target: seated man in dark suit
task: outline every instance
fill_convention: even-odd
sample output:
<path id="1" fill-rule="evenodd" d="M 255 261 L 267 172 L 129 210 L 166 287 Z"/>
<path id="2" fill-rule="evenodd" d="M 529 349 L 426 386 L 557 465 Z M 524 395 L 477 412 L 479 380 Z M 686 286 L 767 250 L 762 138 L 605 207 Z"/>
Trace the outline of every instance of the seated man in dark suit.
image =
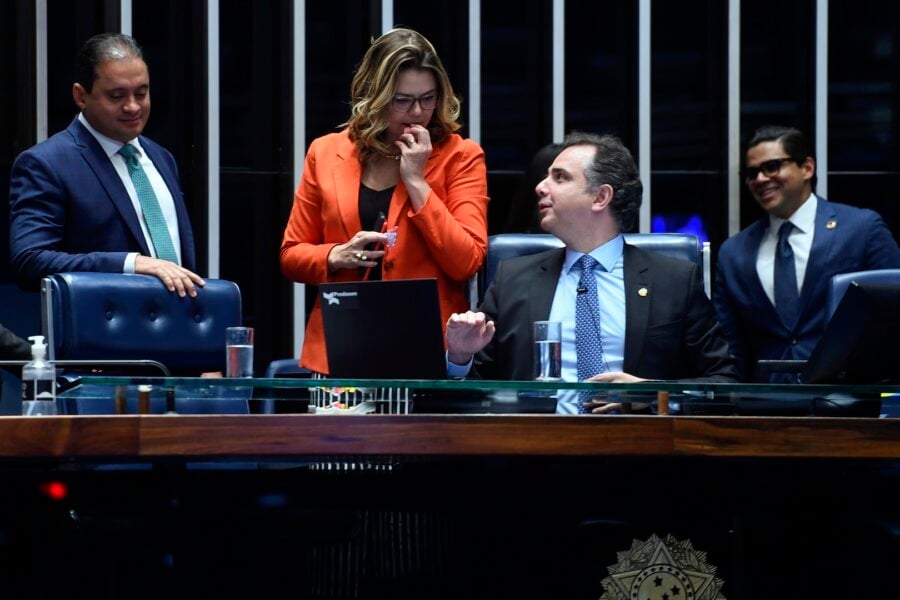
<path id="1" fill-rule="evenodd" d="M 703 288 L 701 275 L 693 263 L 644 251 L 625 243 L 621 232 L 630 230 L 638 217 L 643 188 L 630 152 L 614 136 L 573 133 L 566 137 L 563 148 L 536 189 L 542 228 L 561 239 L 567 247 L 501 262 L 479 312 L 452 315 L 446 327 L 450 376 L 464 375 L 473 358 L 477 373 L 484 378 L 532 380 L 532 322 L 546 319 L 562 322 L 562 379 L 571 381 L 632 382 L 648 379 L 717 382 L 733 382 L 736 370 Z M 559 401 L 556 412 L 604 411 L 605 407 Z"/>
<path id="2" fill-rule="evenodd" d="M 793 128 L 769 126 L 757 130 L 748 145 L 745 160 L 745 180 L 754 198 L 768 214 L 722 244 L 719 255 L 713 298 L 717 315 L 736 359 L 742 380 L 762 382 L 791 382 L 797 379 L 795 373 L 773 373 L 759 367 L 758 360 L 808 360 L 826 325 L 826 299 L 831 277 L 835 274 L 875 269 L 900 268 L 900 251 L 891 233 L 879 215 L 873 211 L 831 202 L 815 195 L 816 167 L 812 146 L 804 134 Z"/>
<path id="3" fill-rule="evenodd" d="M 35 289 L 43 276 L 59 272 L 86 271 L 142 273 L 158 277 L 173 293 L 196 295 L 195 286 L 205 283 L 196 273 L 194 240 L 173 157 L 162 147 L 141 135 L 150 114 L 150 87 L 148 70 L 139 47 L 131 37 L 118 34 L 103 34 L 89 38 L 79 53 L 72 96 L 80 112 L 67 129 L 22 153 L 13 164 L 10 181 L 10 247 L 13 267 L 21 287 Z"/>

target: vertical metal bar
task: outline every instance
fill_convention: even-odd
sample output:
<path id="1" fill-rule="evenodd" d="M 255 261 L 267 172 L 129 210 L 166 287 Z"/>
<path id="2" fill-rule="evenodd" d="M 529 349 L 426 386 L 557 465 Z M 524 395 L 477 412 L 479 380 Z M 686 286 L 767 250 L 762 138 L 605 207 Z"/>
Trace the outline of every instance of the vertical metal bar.
<path id="1" fill-rule="evenodd" d="M 48 84 L 47 47 L 47 7 L 46 0 L 35 0 L 35 124 L 36 144 L 48 138 L 48 111 L 47 88 Z"/>
<path id="2" fill-rule="evenodd" d="M 299 184 L 305 159 L 306 139 L 306 94 L 305 45 L 306 41 L 305 30 L 305 0 L 293 0 L 293 100 L 293 181 L 294 185 Z M 293 295 L 293 356 L 300 357 L 304 340 L 306 311 L 305 300 L 305 284 L 294 284 L 292 289 Z"/>
<path id="3" fill-rule="evenodd" d="M 728 59 L 727 138 L 727 231 L 729 237 L 739 232 L 740 228 L 740 167 L 741 161 L 740 138 L 740 103 L 741 99 L 740 80 L 740 12 L 741 8 L 740 0 L 729 0 L 728 25 Z"/>
<path id="4" fill-rule="evenodd" d="M 645 233 L 650 231 L 651 221 L 651 91 L 651 0 L 640 0 L 639 4 L 638 25 L 638 70 L 638 163 L 639 171 L 644 191 L 644 199 L 641 207 L 639 231 Z"/>
<path id="5" fill-rule="evenodd" d="M 480 141 L 481 135 L 481 65 L 480 61 L 481 55 L 480 49 L 481 23 L 480 19 L 481 13 L 481 0 L 469 0 L 469 28 L 468 32 L 469 44 L 469 96 L 466 103 L 468 107 L 468 117 L 467 121 L 469 137 L 475 141 Z"/>
<path id="6" fill-rule="evenodd" d="M 816 0 L 816 55 L 815 78 L 815 96 L 816 100 L 815 115 L 815 135 L 816 171 L 817 177 L 816 194 L 823 197 L 828 197 L 828 90 L 829 86 L 828 69 L 829 60 L 828 51 L 828 44 L 829 4 L 828 0 Z"/>
<path id="7" fill-rule="evenodd" d="M 553 0 L 553 30 L 552 79 L 553 83 L 552 102 L 553 118 L 552 116 L 553 141 L 557 143 L 561 142 L 565 135 L 565 0 Z"/>
<path id="8" fill-rule="evenodd" d="M 119 6 L 120 20 L 119 27 L 120 33 L 131 36 L 133 35 L 133 11 L 132 0 L 119 0 Z"/>
<path id="9" fill-rule="evenodd" d="M 207 117 L 208 213 L 208 277 L 218 279 L 220 271 L 220 98 L 220 76 L 219 53 L 220 35 L 219 0 L 207 0 Z"/>
<path id="10" fill-rule="evenodd" d="M 381 5 L 381 32 L 383 33 L 388 31 L 394 27 L 394 11 L 393 0 L 382 0 Z"/>

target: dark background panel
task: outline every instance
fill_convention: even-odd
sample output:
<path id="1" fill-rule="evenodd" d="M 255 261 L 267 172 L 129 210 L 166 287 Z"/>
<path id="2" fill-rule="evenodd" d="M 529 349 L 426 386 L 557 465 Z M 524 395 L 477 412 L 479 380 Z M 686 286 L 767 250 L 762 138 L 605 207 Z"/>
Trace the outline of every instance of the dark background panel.
<path id="1" fill-rule="evenodd" d="M 468 3 L 460 1 L 447 3 L 448 10 L 435 10 L 434 5 L 416 0 L 396 0 L 394 4 L 394 25 L 412 28 L 422 34 L 431 42 L 448 74 L 456 95 L 462 99 L 462 111 L 460 119 L 463 123 L 463 129 L 459 133 L 465 137 L 470 137 L 466 125 L 469 108 L 469 68 Z"/>
<path id="2" fill-rule="evenodd" d="M 306 144 L 322 135 L 339 130 L 342 123 L 346 122 L 350 112 L 350 87 L 354 71 L 370 44 L 370 40 L 380 32 L 379 13 L 374 8 L 374 3 L 362 3 L 351 0 L 334 0 L 327 2 L 306 3 Z"/>
<path id="3" fill-rule="evenodd" d="M 851 3 L 832 3 L 829 15 L 829 47 L 832 58 L 829 62 L 829 128 L 828 151 L 829 168 L 836 171 L 849 170 L 872 171 L 900 171 L 900 148 L 897 141 L 900 130 L 900 116 L 897 111 L 900 104 L 900 49 L 897 45 L 900 32 L 900 7 L 895 3 L 882 3 L 863 0 Z"/>
<path id="4" fill-rule="evenodd" d="M 786 3 L 778 0 L 760 0 L 754 3 L 741 3 L 741 114 L 740 121 L 741 141 L 731 140 L 740 145 L 740 159 L 743 164 L 745 146 L 757 128 L 771 124 L 797 127 L 806 132 L 814 144 L 815 100 L 815 0 L 798 0 Z M 740 228 L 746 227 L 764 214 L 741 181 Z"/>
<path id="5" fill-rule="evenodd" d="M 861 173 L 842 172 L 829 174 L 828 200 L 871 209 L 879 213 L 884 220 L 892 229 L 895 240 L 900 241 L 900 229 L 897 225 L 900 221 L 900 173 L 895 172 L 883 173 Z"/>
<path id="6" fill-rule="evenodd" d="M 723 194 L 725 176 L 721 172 L 705 171 L 656 171 L 652 176 L 653 210 L 651 232 L 682 232 L 696 234 L 701 241 L 710 241 L 714 247 L 724 241 L 722 234 L 726 217 L 727 201 Z"/>
<path id="7" fill-rule="evenodd" d="M 538 2 L 520 3 L 514 11 L 502 3 L 485 2 L 481 4 L 482 35 L 481 40 L 481 144 L 485 151 L 488 171 L 488 191 L 491 199 L 488 215 L 489 234 L 502 233 L 510 216 L 511 206 L 523 174 L 535 153 L 552 139 L 552 3 L 545 0 Z"/>
<path id="8" fill-rule="evenodd" d="M 687 3 L 654 3 L 651 18 L 651 209 L 651 231 L 671 232 L 682 231 L 697 234 L 701 240 L 721 243 L 727 230 L 727 190 L 723 174 L 727 169 L 727 4 L 711 0 L 692 0 Z"/>
<path id="9" fill-rule="evenodd" d="M 721 170 L 725 168 L 725 155 L 722 151 L 726 138 L 727 64 L 727 4 L 716 0 L 692 0 L 678 3 L 658 2 L 653 4 L 651 16 L 651 97 L 651 160 L 653 169 L 674 170 Z"/>
<path id="10" fill-rule="evenodd" d="M 638 24 L 637 3 L 627 0 L 599 3 L 589 0 L 566 1 L 565 46 L 565 129 L 614 134 L 621 138 L 627 147 L 636 149 L 638 137 L 638 49 L 637 30 Z M 602 25 L 605 35 L 597 35 L 598 22 Z"/>
<path id="11" fill-rule="evenodd" d="M 552 141 L 552 4 L 547 0 L 522 3 L 514 10 L 504 3 L 488 2 L 482 3 L 481 25 L 482 29 L 481 49 L 482 129 L 481 143 L 486 151 L 488 170 L 524 170 L 534 153 L 542 146 Z"/>
<path id="12" fill-rule="evenodd" d="M 34 76 L 29 74 L 34 72 L 33 51 L 33 19 L 21 3 L 1 2 L 0 7 L 0 80 L 7 82 L 21 82 L 21 85 L 7 86 L 0 95 L 6 108 L 0 111 L 0 176 L 0 190 L 8 191 L 10 169 L 19 152 L 32 144 L 34 135 L 34 110 L 25 110 L 34 104 Z M 4 235 L 0 236 L 0 281 L 12 281 L 8 237 L 9 203 L 0 201 L 0 221 L 3 225 Z"/>
<path id="13" fill-rule="evenodd" d="M 220 85 L 223 92 L 221 104 L 220 255 L 220 277 L 236 282 L 242 290 L 244 324 L 256 328 L 255 372 L 261 376 L 271 360 L 291 356 L 290 285 L 281 275 L 279 261 L 281 234 L 287 219 L 293 187 L 292 53 L 284 50 L 292 47 L 291 3 L 286 0 L 259 5 L 237 0 L 220 3 L 220 39 L 228 41 L 220 45 Z"/>
<path id="14" fill-rule="evenodd" d="M 132 4 L 133 20 L 132 34 L 143 50 L 150 74 L 152 109 L 144 134 L 164 146 L 173 154 L 179 169 L 180 183 L 194 233 L 198 270 L 204 276 L 208 271 L 208 165 L 206 159 L 207 136 L 206 51 L 206 27 L 197 25 L 206 23 L 205 3 L 174 0 L 134 0 Z"/>
<path id="15" fill-rule="evenodd" d="M 64 0 L 48 0 L 47 5 L 47 70 L 48 136 L 66 128 L 78 113 L 72 97 L 72 89 L 77 51 L 89 37 L 107 31 L 118 31 L 118 23 L 109 22 L 114 17 L 104 10 L 106 3 L 101 0 L 86 0 L 75 2 Z"/>
<path id="16" fill-rule="evenodd" d="M 262 376 L 270 360 L 291 357 L 292 351 L 290 285 L 281 274 L 278 256 L 282 232 L 287 219 L 285 203 L 280 200 L 291 197 L 293 184 L 290 173 L 264 172 L 250 172 L 231 170 L 222 172 L 221 265 L 221 278 L 237 282 L 242 291 L 244 324 L 256 328 L 254 363 L 256 376 Z"/>

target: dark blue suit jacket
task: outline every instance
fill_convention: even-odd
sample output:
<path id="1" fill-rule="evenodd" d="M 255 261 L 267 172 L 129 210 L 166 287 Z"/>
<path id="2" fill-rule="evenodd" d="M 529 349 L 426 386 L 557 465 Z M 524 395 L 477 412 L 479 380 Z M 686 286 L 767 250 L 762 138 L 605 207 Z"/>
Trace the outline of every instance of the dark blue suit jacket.
<path id="1" fill-rule="evenodd" d="M 734 382 L 737 373 L 728 351 L 728 346 L 715 320 L 712 307 L 704 292 L 700 275 L 694 263 L 646 251 L 626 243 L 623 252 L 626 323 L 623 371 L 642 378 L 706 382 Z M 475 357 L 475 368 L 478 376 L 487 379 L 532 380 L 533 321 L 548 319 L 566 251 L 561 248 L 501 261 L 480 308 L 490 320 L 495 320 L 496 331 L 492 341 Z"/>
<path id="2" fill-rule="evenodd" d="M 756 269 L 758 250 L 769 223 L 769 217 L 765 216 L 722 244 L 719 254 L 713 298 L 718 319 L 724 330 L 744 380 L 764 382 L 771 378 L 755 364 L 761 359 L 808 359 L 826 325 L 826 298 L 831 277 L 836 274 L 865 270 L 900 267 L 900 251 L 890 231 L 878 214 L 873 211 L 830 202 L 819 196 L 812 246 L 801 291 L 801 312 L 795 327 L 789 328 L 783 323 L 773 304 L 765 294 Z"/>
<path id="3" fill-rule="evenodd" d="M 150 256 L 136 212 L 126 190 L 109 159 L 93 136 L 76 118 L 67 129 L 22 153 L 13 164 L 10 180 L 10 252 L 13 268 L 19 284 L 27 289 L 37 288 L 41 278 L 51 273 L 79 271 L 122 272 L 126 253 L 134 252 Z M 175 204 L 181 243 L 182 265 L 192 271 L 196 271 L 194 239 L 179 183 L 176 163 L 168 151 L 141 135 L 140 143 L 168 186 Z"/>

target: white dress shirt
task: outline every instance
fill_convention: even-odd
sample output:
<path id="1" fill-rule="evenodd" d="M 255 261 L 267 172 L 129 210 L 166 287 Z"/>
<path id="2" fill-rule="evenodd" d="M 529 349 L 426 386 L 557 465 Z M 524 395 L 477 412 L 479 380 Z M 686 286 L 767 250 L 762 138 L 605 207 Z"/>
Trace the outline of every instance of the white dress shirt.
<path id="1" fill-rule="evenodd" d="M 818 200 L 814 193 L 807 199 L 788 220 L 793 224 L 794 228 L 789 235 L 788 240 L 794 255 L 798 293 L 802 291 L 805 274 L 815 231 L 815 222 Z M 756 265 L 759 278 L 763 288 L 770 301 L 775 305 L 774 282 L 774 273 L 775 257 L 778 241 L 778 232 L 785 220 L 770 214 L 768 228 L 763 236 L 758 253 Z"/>

